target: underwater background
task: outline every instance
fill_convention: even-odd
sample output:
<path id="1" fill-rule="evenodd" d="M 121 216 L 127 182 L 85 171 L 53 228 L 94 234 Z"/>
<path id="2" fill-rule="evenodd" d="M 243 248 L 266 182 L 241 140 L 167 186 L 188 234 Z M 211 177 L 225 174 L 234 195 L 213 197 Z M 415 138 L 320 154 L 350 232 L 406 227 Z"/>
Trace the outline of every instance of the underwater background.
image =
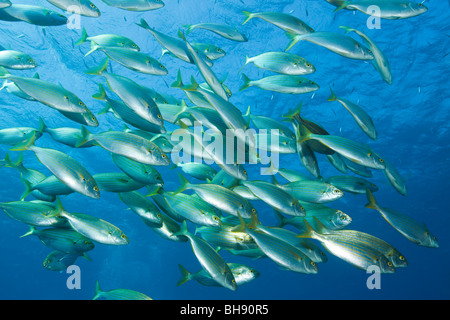
<path id="1" fill-rule="evenodd" d="M 94 2 L 103 14 L 98 18 L 81 17 L 81 26 L 91 35 L 114 33 L 129 37 L 140 46 L 142 51 L 159 60 L 162 47 L 150 33 L 134 24 L 143 18 L 159 31 L 174 36 L 188 24 L 210 22 L 232 24 L 249 38 L 248 43 L 233 42 L 200 28 L 188 35 L 187 39 L 215 44 L 227 52 L 226 56 L 215 61 L 212 69 L 220 78 L 228 74 L 225 83 L 233 93 L 230 101 L 244 113 L 250 105 L 252 113 L 277 119 L 303 102 L 302 115 L 321 124 L 328 132 L 366 143 L 393 164 L 405 179 L 408 190 L 407 197 L 398 194 L 380 171 L 374 170 L 370 180 L 380 188 L 374 195 L 380 204 L 408 215 L 426 225 L 439 241 L 439 249 L 422 247 L 407 240 L 386 222 L 377 211 L 364 208 L 367 201 L 365 195 L 348 194 L 329 205 L 350 215 L 353 221 L 348 228 L 372 234 L 394 245 L 408 259 L 408 266 L 381 276 L 381 289 L 368 290 L 366 282 L 369 275 L 329 253 L 327 262 L 319 265 L 319 273 L 311 275 L 282 270 L 268 258 L 256 260 L 219 252 L 227 262 L 239 262 L 259 270 L 260 277 L 234 291 L 219 287 L 205 287 L 194 281 L 177 286 L 180 275 L 178 264 L 193 272 L 202 269 L 188 242 L 172 242 L 158 236 L 121 202 L 116 194 L 104 192 L 98 201 L 76 193 L 60 197 L 66 211 L 94 215 L 119 227 L 131 239 L 127 246 L 110 246 L 96 243 L 95 249 L 89 252 L 92 262 L 79 257 L 76 263 L 81 269 L 81 289 L 68 290 L 66 281 L 70 274 L 49 271 L 42 267 L 43 260 L 52 250 L 41 243 L 37 237 L 18 238 L 28 231 L 28 227 L 2 213 L 0 217 L 0 299 L 93 299 L 97 279 L 103 290 L 126 288 L 142 292 L 156 299 L 450 299 L 449 206 L 447 196 L 450 174 L 450 102 L 449 93 L 450 1 L 424 1 L 429 11 L 416 17 L 400 20 L 381 20 L 381 29 L 367 29 L 368 15 L 345 10 L 334 13 L 335 7 L 323 0 L 272 1 L 166 0 L 164 8 L 146 12 L 130 12 L 111 7 L 98 0 Z M 393 77 L 392 86 L 385 83 L 370 63 L 347 59 L 306 41 L 299 42 L 289 51 L 305 58 L 316 67 L 316 73 L 305 76 L 321 86 L 315 93 L 292 95 L 266 91 L 253 87 L 240 92 L 242 73 L 255 80 L 272 74 L 249 64 L 238 73 L 245 62 L 245 55 L 253 56 L 268 51 L 285 51 L 289 41 L 282 30 L 260 19 L 253 19 L 244 25 L 244 10 L 252 12 L 272 11 L 289 13 L 301 19 L 317 31 L 344 32 L 338 26 L 347 26 L 363 31 L 378 44 L 389 60 Z M 75 45 L 81 34 L 81 29 L 70 29 L 65 26 L 42 27 L 20 22 L 0 21 L 0 45 L 30 54 L 38 64 L 36 69 L 10 72 L 31 77 L 37 71 L 41 79 L 60 84 L 80 97 L 96 115 L 105 103 L 92 98 L 103 78 L 85 74 L 84 70 L 98 65 L 105 55 L 98 51 L 84 58 L 90 44 Z M 0 94 L 0 129 L 21 126 L 37 127 L 40 116 L 48 127 L 80 127 L 54 110 L 36 102 L 25 101 L 2 90 Z M 114 62 L 112 71 L 155 90 L 189 102 L 183 91 L 170 87 L 180 69 L 185 80 L 192 75 L 201 80 L 195 66 L 165 54 L 161 61 L 170 72 L 164 76 L 146 75 L 131 71 Z M 119 172 L 108 151 L 100 148 L 73 149 L 53 141 L 47 133 L 36 144 L 62 151 L 76 158 L 92 173 Z M 327 102 L 330 85 L 339 96 L 363 105 L 377 127 L 378 139 L 372 142 L 358 127 L 348 112 L 338 102 Z M 17 201 L 24 189 L 19 172 L 3 166 L 0 170 L 0 202 Z M 97 115 L 100 126 L 89 131 L 122 130 L 122 123 L 111 114 Z M 165 182 L 164 189 L 173 191 L 179 186 L 178 169 L 157 167 Z M 276 222 L 271 208 L 259 202 L 253 202 L 262 223 L 273 226 Z M 280 156 L 280 166 L 306 172 L 296 153 Z M 51 174 L 30 151 L 24 151 L 24 165 Z M 340 174 L 323 155 L 318 155 L 322 176 L 327 177 Z M 63 12 L 46 1 L 21 1 L 12 3 L 43 5 L 54 11 Z M 246 165 L 250 180 L 260 178 L 258 166 Z M 0 158 L 4 158 L 9 146 L 0 145 Z M 192 233 L 195 227 L 188 223 L 188 228 Z"/>

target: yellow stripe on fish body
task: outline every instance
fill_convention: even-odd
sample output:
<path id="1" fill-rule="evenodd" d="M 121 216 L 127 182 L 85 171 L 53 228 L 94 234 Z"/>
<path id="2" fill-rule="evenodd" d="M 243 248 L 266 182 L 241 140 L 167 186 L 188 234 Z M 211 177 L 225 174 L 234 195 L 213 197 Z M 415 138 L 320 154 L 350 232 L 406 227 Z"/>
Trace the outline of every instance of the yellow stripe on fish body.
<path id="1" fill-rule="evenodd" d="M 104 149 L 117 154 L 125 156 L 131 159 L 144 164 L 165 166 L 170 164 L 170 161 L 167 156 L 157 145 L 150 141 L 134 134 L 117 131 L 107 131 L 101 133 L 89 135 L 88 140 L 93 140 Z"/>
<path id="2" fill-rule="evenodd" d="M 305 40 L 323 47 L 337 54 L 350 59 L 361 60 L 373 60 L 374 58 L 372 52 L 357 41 L 350 37 L 334 32 L 321 31 L 308 34 L 299 35 L 287 32 L 286 34 L 291 41 L 285 51 L 289 50 L 294 45 L 299 41 Z"/>
<path id="3" fill-rule="evenodd" d="M 425 224 L 417 222 L 415 219 L 404 214 L 388 208 L 383 207 L 378 205 L 371 191 L 367 188 L 366 193 L 369 202 L 366 205 L 367 208 L 374 209 L 380 212 L 384 219 L 401 234 L 406 238 L 412 242 L 422 246 L 428 247 L 435 248 L 439 247 L 438 241 L 434 235 L 429 231 Z"/>
<path id="4" fill-rule="evenodd" d="M 86 237 L 79 233 L 75 231 L 70 229 L 58 228 L 50 228 L 38 230 L 35 227 L 31 226 L 29 231 L 21 237 L 30 235 L 34 235 L 38 237 L 42 243 L 46 246 L 59 251 L 70 254 L 77 254 L 81 255 L 85 252 L 94 249 L 95 245 Z"/>
<path id="5" fill-rule="evenodd" d="M 125 1 L 119 0 L 103 0 L 107 5 L 125 10 L 139 12 L 145 11 L 154 10 L 164 7 L 165 3 L 161 0 L 129 0 Z"/>
<path id="6" fill-rule="evenodd" d="M 211 23 L 200 23 L 193 25 L 184 25 L 187 29 L 186 34 L 189 34 L 192 30 L 200 28 L 203 29 L 208 30 L 230 40 L 241 42 L 247 42 L 248 40 L 246 36 L 242 33 L 238 32 L 236 28 L 225 24 Z"/>
<path id="7" fill-rule="evenodd" d="M 176 233 L 176 235 L 183 235 L 189 238 L 192 248 L 196 257 L 202 266 L 208 273 L 210 276 L 224 287 L 234 291 L 237 288 L 235 279 L 229 267 L 221 256 L 204 240 L 188 232 L 187 228 L 186 221 L 183 221 L 179 232 Z"/>
<path id="8" fill-rule="evenodd" d="M 95 291 L 95 295 L 92 300 L 102 299 L 105 300 L 153 300 L 153 299 L 144 294 L 140 292 L 128 289 L 115 289 L 107 291 L 102 291 L 100 288 L 99 283 L 97 280 Z"/>
<path id="9" fill-rule="evenodd" d="M 11 50 L 2 50 L 0 53 L 0 66 L 10 69 L 20 70 L 31 69 L 36 67 L 37 65 L 31 56 L 25 53 L 19 51 Z"/>
<path id="10" fill-rule="evenodd" d="M 244 81 L 243 85 L 238 89 L 241 91 L 251 86 L 256 86 L 264 90 L 274 91 L 282 93 L 291 94 L 302 94 L 312 92 L 317 90 L 320 88 L 318 84 L 310 80 L 300 76 L 286 75 L 276 75 L 270 76 L 257 80 L 250 80 L 244 73 L 242 76 Z"/>
<path id="11" fill-rule="evenodd" d="M 76 160 L 70 156 L 60 151 L 52 149 L 38 147 L 34 146 L 35 134 L 33 132 L 24 143 L 19 144 L 11 148 L 11 150 L 19 151 L 24 150 L 29 150 L 33 151 L 40 162 L 44 165 L 62 182 L 73 190 L 92 198 L 96 199 L 100 197 L 100 193 L 95 181 L 95 180 L 85 167 L 83 166 Z"/>
<path id="12" fill-rule="evenodd" d="M 94 241 L 105 244 L 114 245 L 125 245 L 129 243 L 129 239 L 119 228 L 108 222 L 103 220 L 96 217 L 85 214 L 75 213 L 69 213 L 66 211 L 64 211 L 60 214 L 67 219 L 74 230 L 88 238 Z"/>
<path id="13" fill-rule="evenodd" d="M 143 118 L 157 125 L 162 126 L 164 125 L 164 121 L 160 112 L 156 104 L 152 98 L 144 88 L 132 80 L 126 77 L 106 72 L 109 59 L 105 58 L 101 62 L 99 66 L 86 70 L 85 73 L 93 75 L 99 75 L 105 78 L 111 90 L 116 93 L 127 106 Z"/>
<path id="14" fill-rule="evenodd" d="M 30 24 L 41 26 L 59 26 L 66 25 L 68 21 L 67 17 L 54 11 L 53 11 L 41 6 L 30 5 L 24 4 L 13 4 L 6 8 L 2 9 L 9 19 L 6 21 L 22 21 L 26 22 Z"/>
<path id="15" fill-rule="evenodd" d="M 124 173 L 120 172 L 112 172 L 110 173 L 100 173 L 93 176 L 98 186 L 101 191 L 105 191 L 117 193 L 122 192 L 127 192 L 136 190 L 144 187 L 145 185 L 143 183 L 135 181 L 130 177 Z"/>
<path id="16" fill-rule="evenodd" d="M 382 273 L 392 273 L 396 271 L 392 263 L 379 251 L 378 251 L 371 246 L 366 245 L 343 236 L 336 233 L 331 233 L 323 234 L 314 230 L 309 223 L 305 219 L 306 232 L 297 236 L 304 238 L 310 238 L 318 240 L 330 253 L 362 270 L 367 270 L 368 267 L 375 265 L 379 267 Z"/>
<path id="17" fill-rule="evenodd" d="M 146 54 L 136 51 L 130 50 L 126 48 L 112 47 L 108 47 L 97 45 L 94 41 L 91 50 L 86 55 L 86 56 L 93 52 L 97 50 L 103 51 L 109 58 L 119 63 L 129 69 L 135 71 L 140 72 L 145 74 L 158 75 L 164 75 L 168 74 L 168 72 L 164 65 L 163 65 L 155 59 Z"/>
<path id="18" fill-rule="evenodd" d="M 0 203 L 0 208 L 11 218 L 31 226 L 46 227 L 63 227 L 67 226 L 67 221 L 63 218 L 57 215 L 59 208 L 54 208 L 51 203 L 38 203 L 23 201 L 14 201 L 12 202 L 8 202 Z"/>
<path id="19" fill-rule="evenodd" d="M 91 1 L 87 0 L 46 0 L 49 2 L 59 8 L 63 10 L 68 12 L 72 12 L 83 16 L 92 17 L 98 18 L 101 14 L 99 10 Z M 77 8 L 74 10 L 74 6 Z"/>
<path id="20" fill-rule="evenodd" d="M 114 47 L 125 48 L 136 51 L 140 51 L 139 46 L 130 39 L 121 35 L 113 34 L 103 34 L 95 36 L 89 36 L 87 33 L 85 28 L 83 27 L 81 36 L 79 40 L 74 45 L 79 45 L 87 41 L 93 42 L 101 46 L 110 47 Z"/>
<path id="21" fill-rule="evenodd" d="M 76 113 L 81 113 L 86 112 L 87 109 L 85 104 L 73 93 L 65 89 L 61 85 L 57 85 L 37 78 L 29 78 L 17 76 L 0 72 L 0 78 L 7 79 L 15 83 L 20 90 L 40 102 L 59 111 L 62 111 Z"/>
<path id="22" fill-rule="evenodd" d="M 150 165 L 141 163 L 124 156 L 118 154 L 112 153 L 112 158 L 117 167 L 121 170 L 126 174 L 135 180 L 146 185 L 159 186 L 163 187 L 164 183 L 161 174 L 154 168 Z"/>
<path id="23" fill-rule="evenodd" d="M 250 202 L 236 193 L 222 186 L 211 184 L 190 184 L 180 173 L 179 175 L 181 182 L 181 186 L 177 189 L 176 194 L 187 189 L 192 189 L 205 201 L 222 211 L 237 216 L 239 212 L 244 218 L 250 218 L 251 214 L 256 214 L 256 209 L 252 206 Z"/>
<path id="24" fill-rule="evenodd" d="M 241 184 L 245 186 L 260 199 L 268 204 L 277 210 L 289 215 L 296 216 L 304 216 L 305 212 L 302 206 L 297 199 L 289 193 L 275 185 L 265 181 L 259 181 L 255 180 L 253 181 L 242 181 Z"/>
<path id="25" fill-rule="evenodd" d="M 158 228 L 162 227 L 162 219 L 161 214 L 159 210 L 155 204 L 146 197 L 137 191 L 126 192 L 118 193 L 119 198 L 123 202 L 135 213 L 140 217 L 147 226 L 154 228 Z"/>
<path id="26" fill-rule="evenodd" d="M 245 14 L 246 20 L 242 24 L 246 23 L 251 19 L 255 18 L 259 18 L 268 22 L 278 27 L 287 32 L 290 32 L 296 34 L 308 34 L 314 32 L 314 30 L 304 22 L 298 18 L 289 14 L 284 13 L 280 12 L 268 12 L 252 13 L 247 11 L 243 11 L 244 16 Z"/>
<path id="27" fill-rule="evenodd" d="M 245 65 L 252 63 L 259 68 L 271 71 L 282 74 L 289 75 L 304 75 L 314 73 L 316 70 L 314 66 L 309 62 L 305 59 L 299 56 L 290 53 L 282 52 L 266 52 L 259 55 L 252 57 L 246 57 Z"/>

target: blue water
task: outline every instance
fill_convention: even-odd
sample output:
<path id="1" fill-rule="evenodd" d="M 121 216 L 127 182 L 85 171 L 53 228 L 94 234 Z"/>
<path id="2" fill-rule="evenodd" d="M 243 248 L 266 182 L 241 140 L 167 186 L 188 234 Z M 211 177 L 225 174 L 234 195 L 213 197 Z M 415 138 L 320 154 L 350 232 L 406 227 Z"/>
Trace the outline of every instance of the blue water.
<path id="1" fill-rule="evenodd" d="M 65 283 L 70 274 L 48 271 L 41 264 L 50 250 L 35 237 L 18 238 L 28 230 L 27 226 L 2 214 L 0 218 L 0 299 L 92 299 L 97 281 L 103 289 L 127 288 L 140 291 L 155 299 L 450 299 L 449 207 L 447 196 L 450 175 L 449 124 L 450 117 L 448 81 L 450 62 L 449 1 L 424 1 L 429 9 L 424 15 L 404 20 L 381 20 L 381 29 L 369 30 L 366 25 L 369 16 L 344 10 L 333 14 L 333 6 L 322 0 L 308 1 L 222 1 L 166 0 L 165 8 L 142 13 L 126 11 L 110 7 L 98 0 L 96 4 L 102 13 L 99 19 L 82 17 L 81 24 L 90 35 L 117 33 L 133 39 L 144 52 L 158 59 L 162 48 L 150 33 L 135 25 L 142 17 L 158 30 L 173 36 L 185 24 L 212 22 L 234 25 L 250 39 L 245 43 L 234 42 L 203 30 L 194 30 L 187 39 L 212 43 L 224 49 L 228 54 L 215 62 L 213 70 L 220 78 L 228 73 L 226 84 L 234 94 L 230 101 L 244 112 L 250 104 L 253 113 L 280 119 L 282 115 L 302 101 L 304 117 L 318 122 L 332 134 L 339 135 L 368 144 L 392 163 L 406 179 L 408 194 L 405 198 L 395 191 L 381 172 L 375 170 L 371 180 L 381 188 L 375 195 L 379 203 L 424 222 L 439 241 L 439 249 L 421 247 L 407 240 L 386 222 L 376 211 L 365 208 L 366 196 L 348 194 L 330 205 L 349 214 L 353 220 L 350 228 L 375 235 L 394 245 L 408 260 L 409 265 L 391 274 L 381 276 L 381 290 L 369 290 L 366 285 L 368 274 L 328 253 L 328 262 L 319 265 L 319 273 L 314 275 L 300 274 L 280 269 L 271 259 L 253 260 L 220 252 L 226 262 L 240 262 L 256 268 L 261 274 L 259 278 L 234 292 L 220 287 L 204 287 L 193 280 L 177 287 L 180 276 L 178 263 L 195 272 L 201 268 L 189 244 L 168 241 L 155 234 L 112 193 L 103 192 L 100 199 L 95 200 L 76 193 L 61 198 L 67 211 L 90 214 L 108 221 L 119 227 L 131 239 L 128 246 L 111 246 L 99 244 L 90 253 L 92 262 L 79 258 L 76 263 L 81 269 L 81 289 L 69 290 Z M 290 13 L 302 19 L 317 31 L 341 32 L 340 25 L 353 27 L 369 35 L 380 47 L 389 59 L 393 76 L 393 85 L 386 84 L 370 63 L 348 59 L 308 42 L 300 42 L 289 51 L 301 55 L 315 65 L 317 71 L 308 77 L 322 88 L 313 94 L 291 95 L 265 91 L 255 87 L 239 92 L 242 81 L 238 72 L 248 55 L 252 56 L 269 51 L 283 51 L 289 42 L 282 30 L 260 19 L 254 19 L 242 27 L 244 9 L 253 12 L 274 11 Z M 77 94 L 95 114 L 103 107 L 103 103 L 92 98 L 103 78 L 84 74 L 84 70 L 97 65 L 105 55 L 99 52 L 83 58 L 90 45 L 73 46 L 81 33 L 80 29 L 70 30 L 64 26 L 43 28 L 25 23 L 0 21 L 0 45 L 31 54 L 38 64 L 37 69 L 11 73 L 30 76 L 39 71 L 41 79 L 60 84 Z M 49 127 L 80 127 L 55 111 L 37 102 L 28 102 L 2 91 L 0 95 L 1 128 L 24 126 L 37 127 L 39 115 Z M 171 87 L 179 68 L 186 80 L 193 74 L 200 82 L 195 66 L 166 55 L 162 60 L 170 74 L 160 77 L 137 73 L 113 63 L 113 72 L 126 76 L 157 91 L 188 101 L 182 91 Z M 102 148 L 73 149 L 57 143 L 45 134 L 36 144 L 63 151 L 77 159 L 92 173 L 117 172 L 109 153 Z M 378 141 L 370 141 L 356 125 L 348 112 L 338 102 L 327 102 L 330 84 L 339 96 L 360 103 L 371 114 L 379 134 Z M 0 202 L 18 200 L 23 190 L 18 172 L 9 168 L 0 168 Z M 111 115 L 99 115 L 100 127 L 89 129 L 93 132 L 122 128 L 122 123 Z M 160 167 L 166 190 L 175 190 L 178 185 L 177 170 Z M 280 166 L 306 172 L 296 154 L 281 156 Z M 38 161 L 32 152 L 25 152 L 25 165 L 49 175 L 49 171 Z M 261 220 L 268 224 L 275 222 L 267 205 L 254 201 Z M 272 74 L 249 64 L 242 71 L 253 80 Z M 325 177 L 339 174 L 323 156 L 319 156 L 321 174 Z M 46 1 L 12 1 L 41 5 L 60 11 Z M 259 178 L 258 168 L 248 166 L 250 180 Z M 8 152 L 8 146 L 1 145 L 0 159 Z"/>

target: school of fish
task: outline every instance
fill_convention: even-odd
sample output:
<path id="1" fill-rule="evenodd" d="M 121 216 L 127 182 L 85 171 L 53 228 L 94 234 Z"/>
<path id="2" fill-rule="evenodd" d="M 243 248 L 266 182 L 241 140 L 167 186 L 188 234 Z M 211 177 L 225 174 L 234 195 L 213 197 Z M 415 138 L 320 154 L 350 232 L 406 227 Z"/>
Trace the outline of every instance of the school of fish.
<path id="1" fill-rule="evenodd" d="M 259 277 L 259 271 L 251 267 L 251 259 L 267 258 L 285 270 L 306 274 L 316 274 L 330 254 L 363 271 L 374 264 L 385 274 L 407 266 L 407 260 L 394 245 L 372 235 L 349 228 L 352 218 L 329 204 L 347 194 L 365 195 L 368 199 L 367 208 L 378 211 L 393 229 L 415 244 L 432 248 L 438 247 L 438 241 L 424 224 L 415 221 L 409 215 L 386 207 L 373 196 L 379 188 L 369 180 L 373 170 L 381 170 L 396 192 L 407 197 L 405 181 L 392 164 L 367 144 L 330 134 L 318 123 L 302 118 L 300 104 L 286 109 L 284 115 L 277 119 L 251 113 L 251 106 L 245 111 L 232 103 L 232 93 L 226 84 L 227 80 L 218 78 L 214 71 L 214 59 L 226 59 L 226 52 L 215 44 L 199 43 L 194 38 L 199 29 L 214 33 L 224 41 L 245 42 L 253 40 L 241 31 L 252 18 L 255 25 L 267 23 L 286 32 L 286 51 L 247 56 L 240 70 L 228 70 L 242 75 L 240 90 L 267 90 L 284 94 L 306 94 L 329 86 L 311 81 L 306 77 L 322 67 L 288 51 L 300 41 L 309 41 L 347 59 L 369 61 L 388 85 L 393 83 L 388 59 L 378 45 L 360 30 L 342 25 L 342 33 L 314 30 L 304 21 L 292 14 L 277 12 L 253 12 L 243 11 L 239 27 L 218 21 L 186 25 L 175 34 L 166 34 L 143 18 L 135 21 L 135 28 L 143 28 L 163 51 L 162 57 L 178 61 L 181 68 L 185 63 L 195 65 L 202 82 L 192 76 L 187 84 L 181 69 L 167 69 L 159 58 L 146 55 L 133 40 L 118 34 L 92 34 L 83 28 L 75 45 L 83 47 L 87 56 L 97 51 L 105 55 L 100 64 L 85 70 L 85 76 L 98 80 L 98 93 L 92 97 L 104 103 L 104 108 L 96 116 L 77 95 L 61 85 L 41 79 L 37 72 L 34 77 L 21 76 L 21 70 L 39 69 L 39 63 L 25 52 L 0 47 L 0 77 L 3 81 L 1 95 L 13 95 L 27 103 L 39 103 L 54 109 L 74 123 L 72 127 L 50 127 L 36 114 L 36 127 L 0 128 L 0 144 L 7 145 L 9 150 L 0 161 L 1 176 L 19 173 L 24 187 L 23 196 L 0 204 L 6 216 L 26 225 L 29 230 L 21 237 L 33 235 L 52 251 L 43 261 L 43 268 L 54 271 L 63 271 L 81 256 L 91 261 L 90 252 L 98 245 L 126 245 L 133 241 L 117 226 L 96 217 L 94 212 L 75 213 L 66 211 L 63 204 L 74 192 L 97 200 L 106 192 L 113 193 L 152 230 L 164 240 L 189 244 L 199 264 L 199 270 L 188 271 L 181 263 L 178 286 L 192 279 L 204 286 L 221 286 L 233 291 Z M 54 8 L 20 4 L 7 0 L 0 0 L 0 23 L 25 23 L 52 28 L 65 25 L 68 17 L 56 10 L 69 11 L 88 17 L 101 19 L 101 11 L 90 0 L 47 0 Z M 404 0 L 326 0 L 337 14 L 343 9 L 369 14 L 370 5 L 379 6 L 382 19 L 404 19 L 425 13 L 428 9 L 422 4 Z M 46 134 L 57 142 L 73 148 L 96 148 L 105 156 L 111 156 L 117 168 L 116 172 L 91 173 L 76 159 L 58 150 L 39 145 L 39 138 Z M 277 140 L 269 142 L 265 150 L 282 154 L 298 154 L 298 170 L 276 167 L 273 161 L 264 176 L 250 176 L 242 165 L 257 166 L 260 160 L 253 148 L 273 137 L 263 132 L 276 129 Z M 233 130 L 247 161 L 229 163 L 195 134 L 194 123 L 201 123 L 203 135 L 224 134 L 229 130 Z M 138 84 L 132 78 L 113 73 L 110 68 L 115 62 L 135 72 L 155 76 L 177 75 L 171 87 L 181 89 L 187 98 L 181 101 L 169 95 Z M 335 93 L 331 87 L 328 102 L 340 104 L 351 114 L 360 133 L 375 141 L 379 135 L 367 109 L 345 98 L 345 93 Z M 164 8 L 162 0 L 101 0 L 107 5 L 118 9 L 140 12 Z M 171 137 L 176 133 L 184 133 L 191 138 L 191 155 L 205 161 L 175 162 L 171 156 L 177 146 Z M 129 289 L 101 290 L 97 281 L 94 299 L 151 299 L 146 295 Z M 111 113 L 122 122 L 119 130 L 91 132 L 91 128 L 101 128 L 101 114 Z M 322 176 L 316 154 L 323 154 L 341 174 L 326 178 Z M 159 172 L 169 168 L 179 172 L 179 187 L 173 191 L 164 187 L 164 176 Z M 261 202 L 279 223 L 273 226 L 263 225 L 253 202 Z M 274 74 L 261 79 L 251 79 L 242 72 L 253 65 Z M 247 265 L 224 261 L 221 254 L 225 252 L 250 258 Z M 43 168 L 27 168 L 24 159 L 36 156 Z M 241 134 L 250 128 L 256 129 L 256 135 Z M 40 170 L 45 167 L 53 174 L 46 177 Z M 223 150 L 237 147 L 226 142 Z"/>

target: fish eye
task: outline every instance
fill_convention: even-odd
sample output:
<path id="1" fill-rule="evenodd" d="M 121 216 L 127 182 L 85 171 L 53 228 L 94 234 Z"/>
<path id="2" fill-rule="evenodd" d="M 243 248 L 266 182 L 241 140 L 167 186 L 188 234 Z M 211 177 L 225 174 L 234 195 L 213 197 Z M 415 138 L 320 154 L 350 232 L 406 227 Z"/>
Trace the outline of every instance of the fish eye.
<path id="1" fill-rule="evenodd" d="M 66 100 L 69 100 L 69 97 L 68 96 L 64 96 L 65 101 Z"/>
<path id="2" fill-rule="evenodd" d="M 86 240 L 85 239 L 84 244 L 89 244 L 89 242 L 90 241 Z"/>
<path id="3" fill-rule="evenodd" d="M 393 266 L 392 262 L 389 261 L 388 264 L 388 266 L 392 267 Z"/>
<path id="4" fill-rule="evenodd" d="M 158 119 L 162 119 L 162 115 L 160 114 L 157 115 Z"/>
<path id="5" fill-rule="evenodd" d="M 96 120 L 95 116 L 92 116 L 91 119 L 95 121 Z"/>
<path id="6" fill-rule="evenodd" d="M 99 188 L 96 186 L 94 186 L 93 189 L 96 193 L 97 192 L 99 191 Z"/>
<path id="7" fill-rule="evenodd" d="M 306 65 L 308 68 L 313 66 L 309 63 L 306 64 Z"/>
<path id="8" fill-rule="evenodd" d="M 31 58 L 30 60 L 29 58 L 28 63 L 33 63 L 34 62 Z"/>
<path id="9" fill-rule="evenodd" d="M 232 279 L 232 283 L 235 284 L 236 284 L 236 283 L 235 279 Z M 156 0 L 158 1 L 160 0 Z"/>
<path id="10" fill-rule="evenodd" d="M 161 64 L 158 66 L 162 69 L 166 68 Z"/>
<path id="11" fill-rule="evenodd" d="M 337 193 L 339 193 L 340 190 L 336 189 L 332 192 Z"/>
<path id="12" fill-rule="evenodd" d="M 243 172 L 246 176 L 247 172 L 245 169 L 244 170 L 243 168 Z"/>
<path id="13" fill-rule="evenodd" d="M 405 260 L 404 256 L 400 255 L 399 258 L 402 262 L 403 261 Z"/>
<path id="14" fill-rule="evenodd" d="M 218 221 L 218 217 L 216 215 L 215 217 L 214 215 L 213 220 Z"/>
<path id="15" fill-rule="evenodd" d="M 91 8 L 96 9 L 96 7 L 92 2 L 90 5 Z"/>
<path id="16" fill-rule="evenodd" d="M 82 106 L 84 106 L 84 103 L 81 101 L 79 101 L 79 105 Z"/>
<path id="17" fill-rule="evenodd" d="M 253 207 L 251 211 L 254 215 L 256 213 L 256 209 L 254 208 Z"/>
<path id="18" fill-rule="evenodd" d="M 343 215 L 341 215 L 340 218 L 341 220 L 345 220 L 345 216 Z"/>
<path id="19" fill-rule="evenodd" d="M 165 154 L 162 154 L 161 156 L 164 160 L 167 156 Z"/>
<path id="20" fill-rule="evenodd" d="M 311 264 L 314 268 L 316 265 L 314 261 L 311 261 Z"/>
<path id="21" fill-rule="evenodd" d="M 384 163 L 384 160 L 380 158 L 379 157 L 379 161 L 382 163 Z"/>
<path id="22" fill-rule="evenodd" d="M 122 233 L 121 238 L 125 239 L 126 237 L 124 233 L 123 235 Z"/>

